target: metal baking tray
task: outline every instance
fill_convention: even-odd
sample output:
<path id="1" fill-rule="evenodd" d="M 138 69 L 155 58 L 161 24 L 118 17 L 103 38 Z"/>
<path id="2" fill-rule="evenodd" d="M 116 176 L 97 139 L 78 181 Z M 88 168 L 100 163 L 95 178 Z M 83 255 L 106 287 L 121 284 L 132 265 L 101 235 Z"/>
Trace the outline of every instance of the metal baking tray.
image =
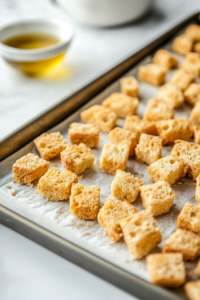
<path id="1" fill-rule="evenodd" d="M 133 295 L 141 299 L 149 300 L 184 299 L 185 295 L 182 288 L 170 291 L 150 283 L 144 261 L 134 262 L 130 257 L 124 243 L 113 245 L 108 244 L 109 239 L 103 236 L 103 229 L 95 222 L 91 222 L 91 235 L 85 237 L 83 231 L 86 225 L 78 226 L 75 218 L 70 225 L 69 205 L 68 201 L 54 203 L 38 200 L 39 195 L 33 197 L 34 190 L 29 187 L 19 187 L 15 184 L 10 184 L 17 189 L 16 197 L 11 196 L 11 190 L 5 188 L 10 183 L 12 164 L 20 157 L 30 152 L 37 153 L 32 141 L 31 142 L 5 159 L 0 164 L 0 222 L 72 262 Z M 7 150 L 2 154 L 2 158 L 19 148 L 17 140 L 21 146 L 21 134 L 27 142 L 26 137 L 33 138 L 60 120 L 59 114 L 63 110 L 62 118 L 67 115 L 92 96 L 86 88 L 84 96 L 76 95 L 56 107 L 21 130 L 3 143 Z M 167 32 L 161 37 L 127 60 L 120 66 L 116 67 L 116 75 L 114 69 L 97 83 L 98 88 L 112 80 L 137 61 L 146 56 L 126 74 L 137 76 L 138 67 L 151 61 L 152 50 L 162 47 L 170 49 L 171 41 L 175 34 L 179 34 L 183 31 L 185 26 L 198 21 L 198 13 L 182 21 Z M 159 225 L 163 223 L 164 238 L 174 230 L 176 216 L 185 202 L 195 203 L 194 196 L 194 185 L 190 179 L 183 179 L 181 187 L 177 185 L 174 189 L 177 196 L 173 209 L 168 214 L 155 218 Z M 108 143 L 108 135 L 101 132 L 101 140 L 99 148 L 93 151 L 96 159 L 96 166 L 85 172 L 83 178 L 80 182 L 87 185 L 98 184 L 103 181 L 102 188 L 103 196 L 100 200 L 102 204 L 108 196 L 108 187 L 114 177 L 97 169 L 98 161 L 103 144 Z M 67 133 L 68 127 L 73 121 L 80 122 L 80 111 L 94 104 L 100 103 L 113 92 L 119 91 L 119 81 L 117 80 L 84 106 L 49 131 L 59 130 L 68 141 Z M 143 116 L 145 104 L 149 98 L 155 97 L 157 88 L 141 82 L 140 104 L 139 114 Z M 129 160 L 126 170 L 141 177 L 144 175 L 143 179 L 147 184 L 149 180 L 146 172 L 147 166 L 139 163 L 134 160 Z M 189 115 L 189 109 L 185 103 L 176 112 L 176 117 Z M 192 271 L 195 263 L 185 264 L 188 270 L 189 278 L 193 278 Z M 63 205 L 66 212 L 66 222 L 59 222 L 59 218 L 65 220 L 65 214 L 62 218 L 59 212 Z M 165 146 L 163 152 L 164 156 L 170 153 L 171 147 Z M 142 210 L 141 201 L 137 200 L 134 204 L 138 209 Z M 51 164 L 60 166 L 58 160 L 53 160 Z M 117 125 L 122 126 L 124 121 L 119 119 Z M 99 90 L 91 86 L 93 92 Z M 98 239 L 92 241 L 96 233 Z M 55 121 L 52 120 L 55 111 Z M 9 142 L 14 145 L 9 148 Z M 172 75 L 169 71 L 168 79 Z M 33 203 L 34 198 L 35 197 L 37 202 Z M 51 122 L 47 121 L 51 117 Z M 1 145 L 0 152 L 3 146 Z"/>

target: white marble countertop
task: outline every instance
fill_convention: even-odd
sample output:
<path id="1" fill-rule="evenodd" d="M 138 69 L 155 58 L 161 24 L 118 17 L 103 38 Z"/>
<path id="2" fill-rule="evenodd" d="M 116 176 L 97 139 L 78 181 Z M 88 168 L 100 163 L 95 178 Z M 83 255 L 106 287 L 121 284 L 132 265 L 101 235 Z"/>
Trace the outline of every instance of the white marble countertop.
<path id="1" fill-rule="evenodd" d="M 51 17 L 55 17 L 68 20 L 75 30 L 75 36 L 72 44 L 65 58 L 63 65 L 58 66 L 56 70 L 48 73 L 43 77 L 35 79 L 24 76 L 10 67 L 0 58 L 0 140 L 13 131 L 30 120 L 43 111 L 65 98 L 84 85 L 107 70 L 135 50 L 146 41 L 155 37 L 173 22 L 182 16 L 196 10 L 200 5 L 198 0 L 156 0 L 153 8 L 143 19 L 132 24 L 110 29 L 93 28 L 82 24 L 74 20 L 64 11 L 59 8 L 53 1 L 47 0 L 0 0 L 0 26 L 17 19 L 40 16 Z"/>
<path id="2" fill-rule="evenodd" d="M 53 300 L 57 299 L 62 300 L 78 300 L 82 299 L 93 300 L 111 300 L 109 299 L 137 300 L 137 299 L 117 288 L 91 274 L 40 246 L 18 234 L 4 226 L 0 224 L 0 300 Z"/>
<path id="3" fill-rule="evenodd" d="M 26 77 L 12 69 L 0 58 L 0 140 L 39 113 L 66 97 L 109 68 L 133 51 L 146 40 L 157 35 L 176 19 L 200 7 L 199 0 L 155 0 L 154 9 L 142 20 L 129 25 L 110 29 L 101 29 L 89 27 L 74 20 L 52 2 L 47 0 L 0 0 L 0 26 L 10 21 L 25 17 L 44 16 L 50 16 L 67 19 L 75 29 L 76 33 L 74 40 L 65 59 L 63 66 L 59 66 L 57 71 L 47 73 L 44 77 L 35 79 Z M 127 300 L 135 298 L 114 287 L 43 248 L 1 225 L 0 227 L 0 300 L 28 300 L 81 299 L 93 300 L 108 299 L 120 299 Z"/>

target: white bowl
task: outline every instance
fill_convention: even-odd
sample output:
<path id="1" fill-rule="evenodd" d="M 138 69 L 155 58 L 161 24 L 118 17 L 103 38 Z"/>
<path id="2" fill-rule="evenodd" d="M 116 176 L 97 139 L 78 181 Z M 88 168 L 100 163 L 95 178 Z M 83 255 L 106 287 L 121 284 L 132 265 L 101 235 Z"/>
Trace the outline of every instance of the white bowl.
<path id="1" fill-rule="evenodd" d="M 55 19 L 43 18 L 45 19 L 33 19 L 23 20 L 17 21 L 7 25 L 0 29 L 0 53 L 5 60 L 14 67 L 23 72 L 31 74 L 37 73 L 45 71 L 60 62 L 63 58 L 67 49 L 68 48 L 73 36 L 73 31 L 71 26 L 67 22 Z M 8 46 L 3 43 L 6 40 L 14 36 L 30 33 L 35 33 L 46 34 L 54 36 L 58 38 L 59 42 L 51 46 L 35 49 L 20 49 Z"/>
<path id="2" fill-rule="evenodd" d="M 56 0 L 62 6 L 73 16 L 82 21 L 91 25 L 99 26 L 103 27 L 112 26 L 118 25 L 130 22 L 137 19 L 143 15 L 149 8 L 153 0 L 92 0 Z"/>

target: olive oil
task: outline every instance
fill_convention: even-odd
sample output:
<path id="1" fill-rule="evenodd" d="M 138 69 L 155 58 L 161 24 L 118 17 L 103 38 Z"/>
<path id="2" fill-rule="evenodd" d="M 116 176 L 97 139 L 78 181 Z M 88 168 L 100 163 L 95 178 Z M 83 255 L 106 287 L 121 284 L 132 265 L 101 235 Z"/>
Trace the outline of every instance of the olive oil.
<path id="1" fill-rule="evenodd" d="M 19 49 L 29 49 L 29 50 L 33 49 L 37 49 L 46 47 L 54 45 L 58 43 L 59 41 L 59 39 L 57 37 L 50 35 L 38 33 L 31 33 L 27 34 L 23 34 L 14 36 L 4 41 L 3 44 L 4 44 L 11 47 Z"/>
<path id="2" fill-rule="evenodd" d="M 4 44 L 10 47 L 25 50 L 32 50 L 39 49 L 51 46 L 56 44 L 60 42 L 59 38 L 52 35 L 37 33 L 28 33 L 30 34 L 17 35 L 10 38 L 2 42 Z M 37 75 L 43 73 L 49 69 L 50 68 L 58 64 L 63 58 L 65 54 L 66 53 L 61 53 L 61 54 L 48 58 L 44 60 L 23 62 L 13 61 L 6 59 L 6 61 L 14 67 L 23 72 L 29 75 Z"/>

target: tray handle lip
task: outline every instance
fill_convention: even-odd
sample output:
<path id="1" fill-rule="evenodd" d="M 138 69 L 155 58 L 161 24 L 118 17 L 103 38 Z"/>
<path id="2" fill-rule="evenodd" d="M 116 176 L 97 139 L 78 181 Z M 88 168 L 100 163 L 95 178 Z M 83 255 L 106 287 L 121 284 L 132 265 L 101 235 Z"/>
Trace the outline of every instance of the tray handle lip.
<path id="1" fill-rule="evenodd" d="M 169 299 L 176 300 L 181 300 L 181 298 L 175 294 L 170 291 L 149 282 L 129 272 L 100 257 L 95 254 L 90 252 L 54 233 L 29 220 L 13 211 L 0 204 L 0 223 L 10 228 L 51 251 L 68 260 L 69 260 L 66 253 L 64 250 L 69 249 L 78 255 L 80 260 L 72 262 L 82 268 L 83 268 L 104 280 L 109 281 L 110 283 L 137 297 L 140 297 L 141 300 L 145 300 L 148 292 L 153 292 L 153 295 L 149 295 L 148 300 L 156 300 L 155 296 L 159 296 L 159 300 L 165 300 Z M 53 250 L 50 245 L 52 241 L 61 247 L 61 246 L 65 247 L 61 250 Z M 40 242 L 38 243 L 37 236 L 38 234 L 43 236 L 43 244 Z M 33 236 L 28 235 L 29 232 L 23 231 L 23 227 L 25 227 L 33 232 Z M 90 261 L 92 265 L 85 266 L 84 260 Z M 44 244 L 45 239 L 49 240 L 48 241 L 46 247 Z M 110 273 L 107 276 L 105 272 L 101 273 L 105 270 Z M 12 227 L 12 222 L 15 221 L 15 227 Z M 111 275 L 115 275 L 115 279 L 109 277 Z M 80 258 L 83 260 L 81 265 Z M 102 268 L 101 272 L 100 272 L 99 268 Z M 133 289 L 135 293 L 133 294 Z M 129 284 L 132 283 L 132 286 Z M 134 286 L 136 289 L 135 291 Z"/>
<path id="2" fill-rule="evenodd" d="M 110 84 L 119 77 L 136 63 L 136 61 L 125 68 L 122 73 L 118 72 L 116 79 L 113 74 L 113 76 L 108 76 L 112 73 L 114 73 L 115 69 L 119 68 L 124 65 L 125 66 L 132 58 L 132 60 L 139 55 L 141 55 L 138 61 L 148 54 L 146 52 L 148 47 L 153 48 L 158 47 L 157 43 L 162 40 L 160 44 L 164 43 L 168 39 L 171 34 L 171 38 L 175 33 L 170 33 L 179 30 L 181 26 L 193 20 L 198 19 L 200 11 L 196 9 L 185 16 L 175 22 L 166 30 L 161 34 L 161 33 L 153 40 L 146 42 L 135 51 L 131 53 L 123 59 L 117 64 L 116 64 L 109 69 L 104 71 L 91 82 L 82 87 L 74 92 L 66 98 L 62 99 L 59 103 L 53 105 L 49 108 L 44 111 L 36 117 L 34 117 L 29 121 L 0 140 L 0 161 L 3 160 L 21 148 L 32 140 L 38 135 L 54 126 L 63 120 L 76 109 L 81 106 L 87 102 L 93 97 L 98 94 L 101 90 Z M 41 130 L 35 130 L 31 129 L 38 123 L 42 124 L 41 125 Z M 99 82 L 107 77 L 113 77 L 108 80 L 106 84 Z M 59 110 L 59 112 L 53 120 L 52 114 L 55 110 Z M 41 121 L 45 119 L 52 119 L 45 124 Z M 72 108 L 72 103 L 76 98 L 76 105 L 74 105 L 74 110 Z M 24 133 L 29 130 L 30 131 L 25 137 Z M 86 98 L 86 90 L 88 90 L 88 95 Z M 95 91 L 95 85 L 97 85 L 97 89 Z M 151 48 L 150 52 L 154 51 Z M 81 96 L 84 95 L 85 99 Z M 62 109 L 66 106 L 65 110 Z M 68 110 L 68 114 L 65 112 Z"/>

